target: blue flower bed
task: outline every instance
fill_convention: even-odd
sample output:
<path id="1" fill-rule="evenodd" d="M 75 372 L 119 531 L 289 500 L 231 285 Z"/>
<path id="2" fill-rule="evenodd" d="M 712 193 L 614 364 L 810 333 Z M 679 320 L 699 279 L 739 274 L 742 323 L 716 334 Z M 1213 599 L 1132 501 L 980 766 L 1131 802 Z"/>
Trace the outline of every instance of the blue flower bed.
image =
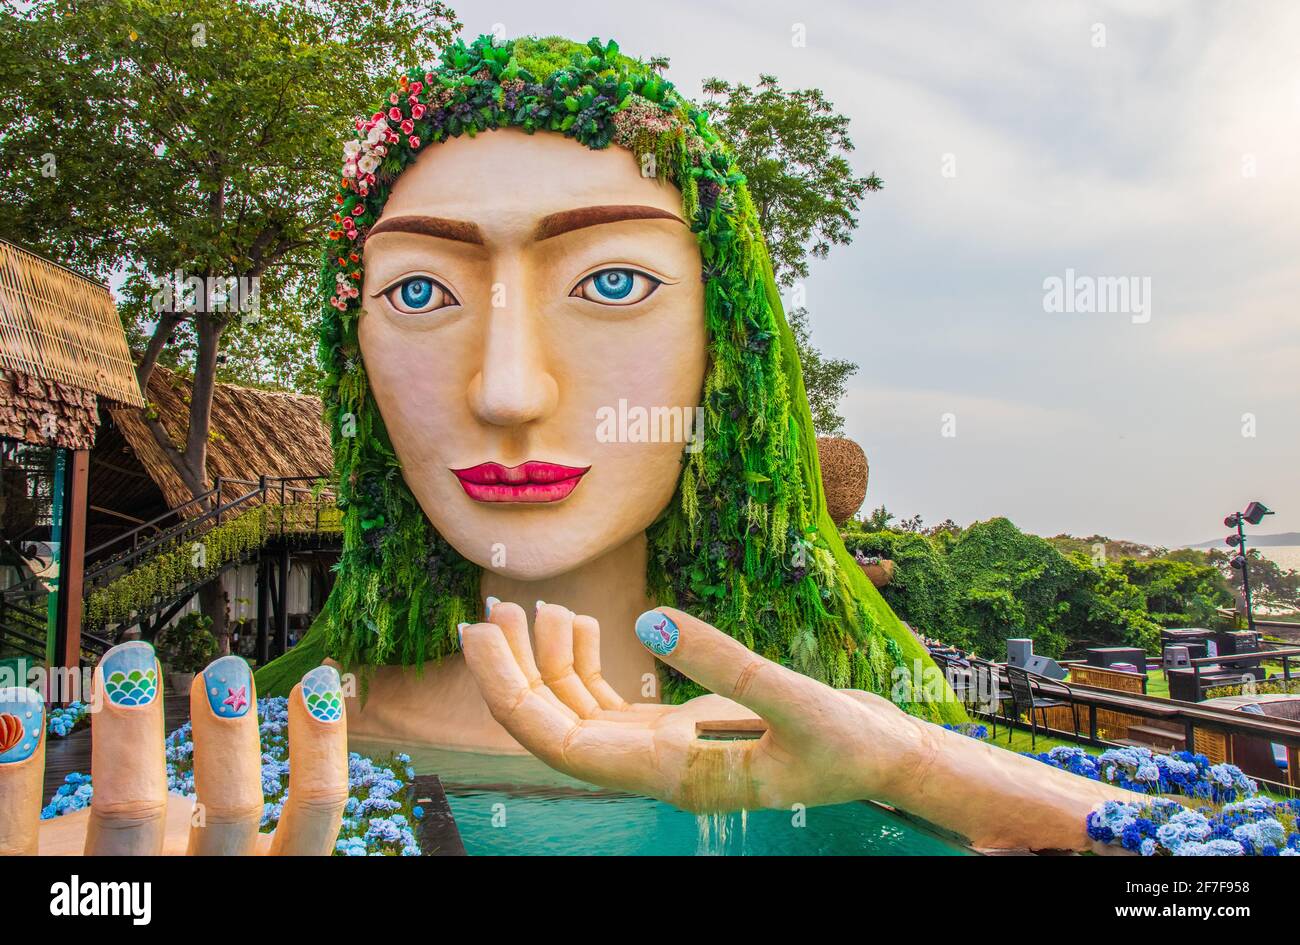
<path id="1" fill-rule="evenodd" d="M 413 805 L 414 773 L 408 754 L 395 754 L 388 764 L 350 752 L 349 757 L 349 796 L 336 848 L 336 855 L 360 856 L 421 855 L 412 825 L 424 812 Z M 261 822 L 263 832 L 277 827 L 287 796 L 289 764 L 287 698 L 273 697 L 257 701 L 262 751 L 262 788 L 265 802 Z M 194 797 L 192 728 L 188 722 L 166 737 L 165 751 L 169 791 Z M 93 795 L 90 775 L 73 773 L 42 812 L 43 820 L 88 806 Z"/>
<path id="2" fill-rule="evenodd" d="M 88 704 L 77 701 L 65 707 L 52 708 L 48 714 L 47 730 L 50 735 L 61 737 L 65 737 L 78 727 L 82 722 L 88 719 Z"/>
<path id="3" fill-rule="evenodd" d="M 64 784 L 59 787 L 49 803 L 42 810 L 40 819 L 48 819 L 78 810 L 89 806 L 93 793 L 90 775 L 73 772 L 66 776 Z"/>
<path id="4" fill-rule="evenodd" d="M 1062 746 L 1031 757 L 1050 765 L 1090 779 L 1104 781 L 1134 792 L 1150 794 L 1178 794 L 1219 804 L 1232 802 L 1241 797 L 1253 797 L 1257 792 L 1257 785 L 1236 766 L 1229 764 L 1212 765 L 1204 755 L 1183 751 L 1170 754 L 1156 754 L 1146 748 L 1128 747 L 1110 749 L 1095 757 L 1074 746 Z"/>
<path id="5" fill-rule="evenodd" d="M 1300 856 L 1300 835 L 1297 831 L 1297 817 L 1300 813 L 1300 800 L 1276 801 L 1266 797 L 1253 797 L 1228 803 L 1218 810 L 1204 811 L 1191 810 L 1172 800 L 1159 798 L 1146 805 L 1109 801 L 1088 816 L 1087 829 L 1091 839 L 1108 844 L 1117 843 L 1125 849 L 1145 856 L 1162 855 L 1185 856 Z"/>
<path id="6" fill-rule="evenodd" d="M 1045 763 L 1080 776 L 1109 783 L 1141 794 L 1177 794 L 1209 806 L 1195 810 L 1166 797 L 1156 797 L 1144 805 L 1110 801 L 1088 815 L 1087 832 L 1093 840 L 1144 855 L 1205 856 L 1300 856 L 1300 835 L 1297 831 L 1300 800 L 1278 801 L 1257 794 L 1258 785 L 1233 764 L 1211 764 L 1204 755 L 1182 752 L 1161 755 L 1140 747 L 1112 748 L 1095 757 L 1072 745 L 1031 756 Z"/>

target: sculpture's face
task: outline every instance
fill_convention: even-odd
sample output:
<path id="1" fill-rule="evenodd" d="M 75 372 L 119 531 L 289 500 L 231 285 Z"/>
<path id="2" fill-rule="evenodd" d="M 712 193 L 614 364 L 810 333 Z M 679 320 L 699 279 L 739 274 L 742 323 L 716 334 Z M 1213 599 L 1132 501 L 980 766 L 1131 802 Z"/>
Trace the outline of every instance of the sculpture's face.
<path id="1" fill-rule="evenodd" d="M 642 175 L 632 154 L 617 147 L 595 152 L 555 134 L 501 130 L 432 146 L 402 175 L 365 245 L 364 309 L 358 331 L 366 372 L 410 488 L 435 528 L 468 560 L 513 578 L 536 579 L 562 574 L 626 542 L 649 525 L 669 503 L 681 470 L 683 435 L 700 400 L 707 359 L 700 254 L 694 237 L 682 220 L 678 189 Z M 657 420 L 639 425 L 642 410 Z"/>

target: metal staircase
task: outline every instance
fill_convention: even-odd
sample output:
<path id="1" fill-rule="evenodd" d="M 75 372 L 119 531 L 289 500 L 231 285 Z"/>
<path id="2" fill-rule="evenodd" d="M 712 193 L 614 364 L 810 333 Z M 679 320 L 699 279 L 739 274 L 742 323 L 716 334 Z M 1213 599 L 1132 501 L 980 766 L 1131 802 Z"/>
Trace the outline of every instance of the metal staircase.
<path id="1" fill-rule="evenodd" d="M 219 477 L 213 489 L 87 551 L 83 582 L 83 618 L 81 634 L 83 655 L 91 661 L 119 640 L 123 631 L 139 625 L 147 639 L 176 615 L 201 587 L 231 569 L 257 560 L 260 564 L 259 623 L 265 624 L 266 605 L 278 596 L 278 608 L 283 611 L 289 553 L 303 549 L 337 549 L 341 543 L 341 519 L 334 492 L 316 477 L 263 477 L 258 481 Z M 11 652 L 45 661 L 51 589 L 41 578 L 31 578 L 0 593 L 0 653 Z M 268 579 L 278 560 L 280 570 L 279 595 Z"/>

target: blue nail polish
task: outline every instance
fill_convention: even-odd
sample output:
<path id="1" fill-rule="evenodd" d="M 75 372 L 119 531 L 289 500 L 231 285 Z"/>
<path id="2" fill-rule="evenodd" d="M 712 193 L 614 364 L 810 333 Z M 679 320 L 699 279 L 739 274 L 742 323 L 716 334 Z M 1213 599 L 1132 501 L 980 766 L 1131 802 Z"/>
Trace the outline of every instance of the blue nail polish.
<path id="1" fill-rule="evenodd" d="M 326 722 L 336 722 L 342 718 L 343 710 L 343 700 L 340 677 L 333 666 L 323 665 L 308 672 L 301 681 L 303 700 L 310 714 L 318 720 Z"/>
<path id="2" fill-rule="evenodd" d="M 496 605 L 500 603 L 499 599 L 493 596 L 486 597 L 485 615 L 490 618 L 492 610 Z"/>
<path id="3" fill-rule="evenodd" d="M 658 656 L 670 655 L 677 646 L 679 636 L 678 628 L 668 616 L 658 611 L 652 610 L 644 613 L 637 619 L 635 626 L 636 635 L 642 644 Z"/>
<path id="4" fill-rule="evenodd" d="M 205 691 L 213 714 L 220 718 L 238 718 L 247 714 L 252 701 L 253 689 L 249 665 L 238 655 L 229 655 L 220 658 L 209 665 L 203 672 Z"/>
<path id="5" fill-rule="evenodd" d="M 463 633 L 465 628 L 470 625 L 466 622 L 462 622 L 457 625 L 458 641 L 463 647 Z"/>
<path id="6" fill-rule="evenodd" d="M 149 643 L 136 640 L 121 644 L 107 651 L 101 661 L 105 691 L 112 704 L 123 706 L 143 706 L 152 703 L 156 697 L 159 686 L 158 670 L 154 649 Z"/>
<path id="7" fill-rule="evenodd" d="M 6 687 L 0 689 L 0 764 L 20 762 L 30 758 L 39 744 L 44 726 L 44 702 L 38 694 L 30 688 Z"/>

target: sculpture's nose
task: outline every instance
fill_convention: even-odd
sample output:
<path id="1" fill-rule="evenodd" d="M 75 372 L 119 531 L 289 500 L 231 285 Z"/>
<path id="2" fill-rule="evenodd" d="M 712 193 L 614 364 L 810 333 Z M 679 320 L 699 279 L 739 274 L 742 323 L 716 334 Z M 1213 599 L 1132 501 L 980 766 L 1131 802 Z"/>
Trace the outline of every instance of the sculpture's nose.
<path id="1" fill-rule="evenodd" d="M 538 322 L 538 314 L 526 301 L 527 292 L 520 272 L 515 272 L 493 284 L 492 304 L 485 318 L 485 334 L 480 369 L 471 382 L 469 393 L 471 407 L 481 422 L 502 427 L 522 426 L 548 417 L 556 406 L 558 391 L 556 381 L 550 372 Z"/>

